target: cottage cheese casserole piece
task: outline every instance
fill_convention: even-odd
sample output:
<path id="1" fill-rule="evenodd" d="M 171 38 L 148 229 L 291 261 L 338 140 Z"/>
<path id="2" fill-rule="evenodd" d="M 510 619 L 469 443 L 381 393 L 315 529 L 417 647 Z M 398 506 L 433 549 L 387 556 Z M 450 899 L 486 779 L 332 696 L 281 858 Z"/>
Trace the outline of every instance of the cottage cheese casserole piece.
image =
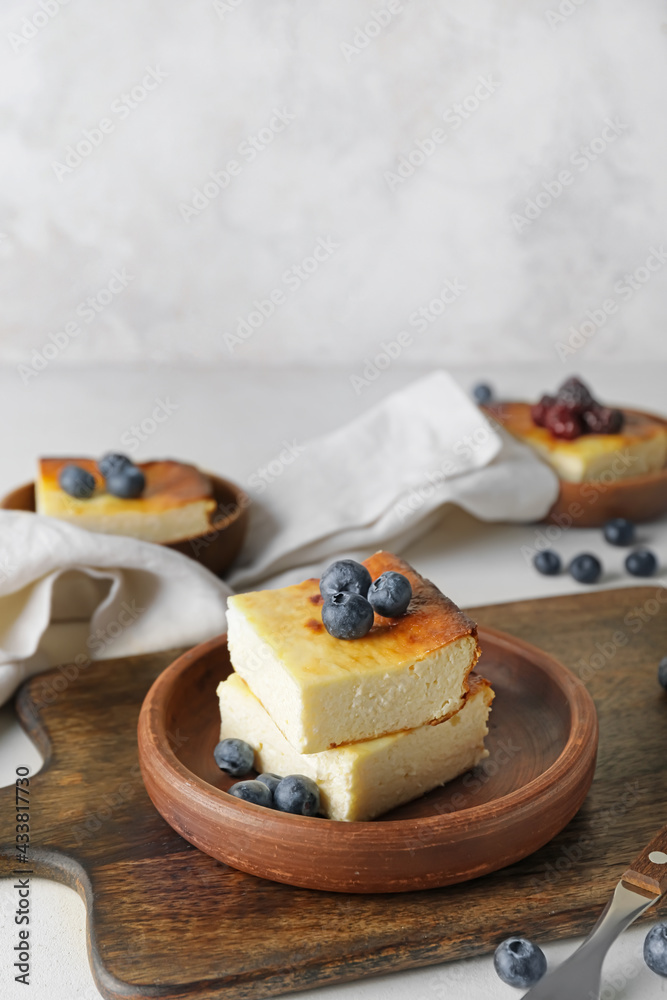
<path id="1" fill-rule="evenodd" d="M 469 690 L 459 711 L 437 722 L 312 754 L 301 754 L 292 747 L 238 674 L 233 673 L 217 687 L 222 721 L 220 739 L 241 738 L 255 748 L 255 769 L 284 775 L 294 773 L 308 776 L 318 783 L 323 808 L 329 819 L 347 821 L 368 820 L 421 795 L 467 771 L 488 755 L 484 747 L 488 716 L 493 694 L 488 682 L 473 673 L 470 678 Z"/>
<path id="2" fill-rule="evenodd" d="M 618 433 L 599 434 L 589 433 L 572 440 L 565 440 L 553 435 L 549 429 L 535 424 L 531 416 L 531 407 L 528 403 L 511 402 L 488 407 L 488 412 L 514 436 L 534 449 L 542 459 L 549 463 L 562 480 L 576 483 L 600 480 L 609 474 L 614 481 L 659 472 L 665 467 L 667 460 L 667 424 L 657 419 L 626 411 L 624 425 Z"/>
<path id="3" fill-rule="evenodd" d="M 146 484 L 141 496 L 134 499 L 117 497 L 106 491 L 105 482 L 94 459 L 78 458 L 41 458 L 36 485 L 36 513 L 62 519 L 94 532 L 125 535 L 156 543 L 171 543 L 203 534 L 210 530 L 211 518 L 216 506 L 210 479 L 192 465 L 172 460 L 151 461 L 138 465 L 145 476 Z M 65 492 L 59 484 L 58 477 L 64 467 L 73 463 L 92 474 L 96 481 L 95 491 L 90 498 L 78 499 Z"/>
<path id="4" fill-rule="evenodd" d="M 372 630 L 362 638 L 346 641 L 334 638 L 325 630 L 321 618 L 321 599 L 318 579 L 309 579 L 295 586 L 231 596 L 228 605 L 228 643 L 232 665 L 283 736 L 296 751 L 309 754 L 407 729 L 413 729 L 460 711 L 467 693 L 469 675 L 479 656 L 476 625 L 457 606 L 401 559 L 381 551 L 364 562 L 374 580 L 388 569 L 404 574 L 411 583 L 413 595 L 406 614 L 395 619 L 376 616 Z"/>

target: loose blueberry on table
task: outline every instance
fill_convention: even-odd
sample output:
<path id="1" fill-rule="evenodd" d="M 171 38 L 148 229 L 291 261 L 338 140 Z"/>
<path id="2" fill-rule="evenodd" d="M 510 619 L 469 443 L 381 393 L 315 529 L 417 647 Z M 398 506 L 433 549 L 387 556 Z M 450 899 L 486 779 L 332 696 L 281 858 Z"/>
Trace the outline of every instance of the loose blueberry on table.
<path id="1" fill-rule="evenodd" d="M 536 554 L 533 560 L 534 567 L 543 575 L 557 575 L 561 570 L 562 566 L 560 556 L 552 550 L 545 550 Z"/>
<path id="2" fill-rule="evenodd" d="M 246 775 L 252 770 L 254 759 L 254 750 L 247 742 L 236 738 L 228 738 L 219 742 L 214 749 L 214 758 L 219 768 L 234 777 L 240 777 Z"/>
<path id="3" fill-rule="evenodd" d="M 644 941 L 643 952 L 644 959 L 648 967 L 655 973 L 667 978 L 667 923 L 663 922 L 654 926 L 648 933 Z"/>
<path id="4" fill-rule="evenodd" d="M 412 596 L 412 588 L 408 579 L 402 574 L 392 571 L 387 571 L 379 576 L 371 585 L 368 592 L 368 600 L 375 612 L 385 617 L 398 617 L 405 614 Z"/>
<path id="5" fill-rule="evenodd" d="M 95 477 L 89 472 L 81 467 L 74 464 L 68 464 L 62 469 L 58 477 L 58 481 L 61 488 L 69 495 L 77 499 L 88 499 L 93 495 L 96 484 Z"/>
<path id="6" fill-rule="evenodd" d="M 653 552 L 647 549 L 637 549 L 629 554 L 625 561 L 626 570 L 632 575 L 640 577 L 650 577 L 656 572 L 658 565 L 657 559 Z"/>
<path id="7" fill-rule="evenodd" d="M 625 518 L 618 517 L 610 520 L 605 523 L 603 529 L 603 533 L 606 540 L 611 544 L 618 546 L 627 546 L 633 544 L 635 537 L 635 526 L 633 522 Z"/>
<path id="8" fill-rule="evenodd" d="M 271 792 L 267 785 L 257 780 L 245 780 L 236 783 L 229 788 L 229 794 L 248 802 L 265 807 L 271 807 L 273 803 L 273 797 Z"/>
<path id="9" fill-rule="evenodd" d="M 518 937 L 510 937 L 501 943 L 497 948 L 494 955 L 494 969 L 502 981 L 511 986 L 522 988 L 527 988 L 536 984 L 545 974 L 547 967 L 546 957 L 540 948 L 529 940 Z"/>
<path id="10" fill-rule="evenodd" d="M 479 383 L 473 387 L 472 393 L 475 400 L 478 404 L 483 405 L 487 404 L 493 399 L 493 392 L 491 387 L 485 383 Z"/>
<path id="11" fill-rule="evenodd" d="M 320 795 L 318 785 L 310 778 L 303 775 L 288 775 L 279 782 L 274 791 L 273 800 L 277 809 L 281 811 L 299 815 L 312 816 L 318 813 L 320 806 Z"/>
<path id="12" fill-rule="evenodd" d="M 366 598 L 357 593 L 345 592 L 330 594 L 325 600 L 322 606 L 322 621 L 329 634 L 336 638 L 349 640 L 363 637 L 369 632 L 373 624 L 374 618 L 373 608 Z"/>
<path id="13" fill-rule="evenodd" d="M 592 584 L 598 580 L 602 571 L 602 565 L 595 555 L 584 553 L 573 558 L 568 568 L 571 576 L 580 583 Z"/>
<path id="14" fill-rule="evenodd" d="M 368 570 L 362 564 L 350 559 L 333 562 L 323 573 L 320 580 L 320 592 L 325 599 L 329 596 L 341 592 L 346 592 L 358 594 L 365 598 L 371 585 L 372 579 Z"/>

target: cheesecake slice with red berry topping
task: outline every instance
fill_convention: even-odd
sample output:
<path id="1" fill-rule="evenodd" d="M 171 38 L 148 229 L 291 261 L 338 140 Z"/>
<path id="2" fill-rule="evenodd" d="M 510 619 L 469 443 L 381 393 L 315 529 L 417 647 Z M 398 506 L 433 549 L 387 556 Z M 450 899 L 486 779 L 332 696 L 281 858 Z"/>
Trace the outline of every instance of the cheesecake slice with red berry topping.
<path id="1" fill-rule="evenodd" d="M 667 463 L 667 422 L 641 413 L 607 407 L 597 402 L 585 384 L 576 378 L 569 378 L 560 388 L 555 396 L 545 395 L 535 404 L 516 402 L 494 404 L 486 407 L 488 413 L 515 437 L 532 448 L 551 465 L 561 480 L 576 483 L 601 480 L 610 474 L 615 480 L 647 475 L 661 471 Z"/>

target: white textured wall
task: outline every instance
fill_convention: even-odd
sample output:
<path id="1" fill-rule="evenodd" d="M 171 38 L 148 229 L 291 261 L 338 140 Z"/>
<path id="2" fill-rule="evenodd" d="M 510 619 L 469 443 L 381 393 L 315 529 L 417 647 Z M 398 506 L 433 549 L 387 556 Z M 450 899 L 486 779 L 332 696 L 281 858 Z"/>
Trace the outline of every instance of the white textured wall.
<path id="1" fill-rule="evenodd" d="M 667 258 L 658 253 L 630 287 L 624 279 L 667 241 L 667 9 L 651 0 L 411 0 L 182 0 L 3 0 L 0 15 L 0 102 L 0 278 L 2 293 L 0 360 L 36 365 L 50 334 L 59 342 L 46 350 L 53 365 L 104 359 L 227 359 L 234 362 L 343 362 L 352 370 L 405 330 L 399 356 L 407 362 L 486 363 L 496 359 L 558 360 L 557 348 L 592 312 L 597 319 L 575 343 L 585 358 L 667 357 L 664 318 L 667 295 Z M 405 181 L 396 178 L 400 162 L 437 128 L 433 153 Z M 233 336 L 240 321 L 273 292 L 274 310 L 247 339 Z M 234 160 L 228 186 L 205 202 L 193 193 Z M 66 153 L 104 120 L 97 144 L 78 166 Z M 273 126 L 272 142 L 252 157 L 246 138 Z M 542 207 L 529 224 L 516 217 L 542 191 Z M 422 319 L 413 313 L 439 295 L 448 280 L 450 292 Z M 319 261 L 308 262 L 303 282 L 293 269 L 319 245 Z M 130 94 L 152 68 L 141 103 Z M 570 172 L 561 193 L 552 182 L 563 169 Z M 380 11 L 365 38 L 357 31 Z M 455 109 L 461 103 L 471 111 L 464 120 Z"/>

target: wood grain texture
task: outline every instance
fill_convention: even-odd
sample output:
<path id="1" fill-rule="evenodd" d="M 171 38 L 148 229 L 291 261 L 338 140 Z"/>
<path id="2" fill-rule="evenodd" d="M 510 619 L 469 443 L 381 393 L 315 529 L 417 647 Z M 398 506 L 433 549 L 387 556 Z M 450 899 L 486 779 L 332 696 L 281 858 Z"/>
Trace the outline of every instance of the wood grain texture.
<path id="1" fill-rule="evenodd" d="M 661 895 L 667 892 L 667 827 L 664 827 L 641 852 L 623 875 L 623 882 L 651 896 Z"/>
<path id="2" fill-rule="evenodd" d="M 475 878 L 519 860 L 550 841 L 578 811 L 589 789 L 595 768 L 598 728 L 594 704 L 584 685 L 553 657 L 504 633 L 480 628 L 481 668 L 496 692 L 486 744 L 490 755 L 477 769 L 371 822 L 348 823 L 294 816 L 246 803 L 224 794 L 233 781 L 215 766 L 213 752 L 221 731 L 216 688 L 232 671 L 225 636 L 201 644 L 176 661 L 158 677 L 144 701 L 138 725 L 139 759 L 146 789 L 161 815 L 186 839 L 216 859 L 248 873 L 305 888 L 347 892 L 401 892 L 439 887 Z M 177 744 L 170 734 L 182 734 Z"/>
<path id="3" fill-rule="evenodd" d="M 657 684 L 657 663 L 667 652 L 667 590 L 651 586 L 471 609 L 480 624 L 505 630 L 545 649 L 579 674 L 596 701 L 600 725 L 598 765 L 590 795 L 572 822 L 551 842 L 523 861 L 474 881 L 444 888 L 388 895 L 350 895 L 293 888 L 234 871 L 189 845 L 164 822 L 151 804 L 140 778 L 134 735 L 142 699 L 156 676 L 174 659 L 175 652 L 91 665 L 57 692 L 58 671 L 32 679 L 21 691 L 17 702 L 22 721 L 45 755 L 44 769 L 31 780 L 32 866 L 35 872 L 77 888 L 87 904 L 90 961 L 99 987 L 104 996 L 131 998 L 256 998 L 489 952 L 509 933 L 526 934 L 538 942 L 588 932 L 629 862 L 667 820 L 667 772 L 663 766 L 667 729 L 667 696 Z M 14 869 L 14 789 L 0 789 L 0 875 Z M 42 695 L 55 701 L 39 708 Z M 184 734 L 172 733 L 175 745 Z"/>

